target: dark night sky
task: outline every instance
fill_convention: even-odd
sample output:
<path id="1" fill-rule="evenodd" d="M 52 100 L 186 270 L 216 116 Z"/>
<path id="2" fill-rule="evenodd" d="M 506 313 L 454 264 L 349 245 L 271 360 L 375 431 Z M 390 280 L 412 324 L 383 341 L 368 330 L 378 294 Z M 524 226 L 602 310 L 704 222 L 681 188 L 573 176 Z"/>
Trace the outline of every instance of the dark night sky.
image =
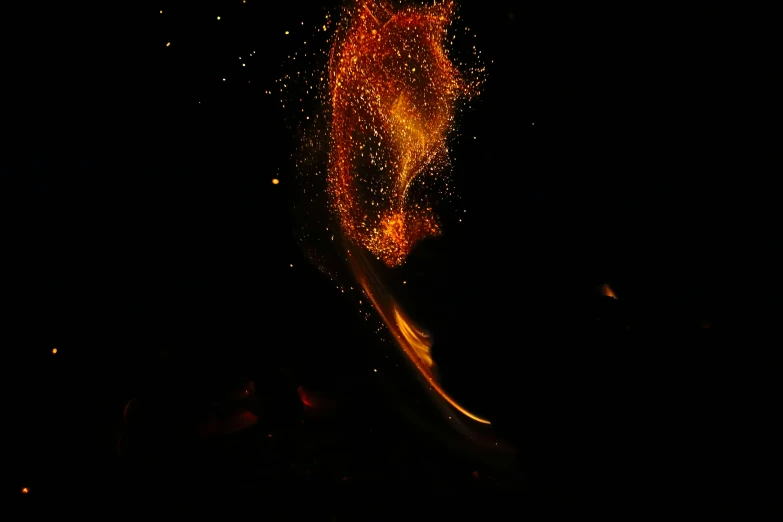
<path id="1" fill-rule="evenodd" d="M 582 494 L 595 477 L 617 487 L 616 474 L 637 477 L 663 454 L 668 457 L 642 480 L 664 496 L 687 485 L 682 468 L 701 477 L 709 474 L 710 434 L 723 390 L 704 400 L 699 389 L 717 384 L 715 375 L 700 368 L 724 369 L 729 358 L 720 336 L 726 317 L 717 283 L 734 221 L 716 170 L 733 168 L 740 160 L 730 145 L 736 134 L 732 109 L 721 105 L 736 51 L 719 6 L 703 12 L 670 12 L 662 8 L 520 7 L 517 2 L 463 2 L 460 12 L 489 64 L 484 94 L 460 118 L 453 173 L 466 219 L 442 240 L 421 244 L 404 270 L 416 284 L 404 297 L 442 342 L 434 349 L 448 386 L 469 405 L 495 419 L 504 435 L 518 445 L 533 476 L 563 497 Z M 16 135 L 31 151 L 15 168 L 23 178 L 19 284 L 24 288 L 17 323 L 23 332 L 14 369 L 17 448 L 12 480 L 51 492 L 65 487 L 61 469 L 80 466 L 97 476 L 115 473 L 111 444 L 126 402 L 165 381 L 181 389 L 181 402 L 236 374 L 272 382 L 280 367 L 289 367 L 300 380 L 359 394 L 369 369 L 383 363 L 384 348 L 356 313 L 355 305 L 304 259 L 293 232 L 295 138 L 276 97 L 263 94 L 280 76 L 287 58 L 324 18 L 321 4 L 306 2 L 236 2 L 116 6 L 94 13 L 48 12 L 31 15 L 29 56 L 41 55 L 38 65 L 22 58 L 26 73 L 19 105 L 26 113 Z M 608 281 L 621 297 L 622 311 L 604 309 L 594 289 Z M 595 317 L 607 313 L 633 328 L 595 325 Z M 675 425 L 685 433 L 680 439 L 654 433 L 648 424 L 666 433 Z M 700 403 L 698 420 L 689 408 Z"/>

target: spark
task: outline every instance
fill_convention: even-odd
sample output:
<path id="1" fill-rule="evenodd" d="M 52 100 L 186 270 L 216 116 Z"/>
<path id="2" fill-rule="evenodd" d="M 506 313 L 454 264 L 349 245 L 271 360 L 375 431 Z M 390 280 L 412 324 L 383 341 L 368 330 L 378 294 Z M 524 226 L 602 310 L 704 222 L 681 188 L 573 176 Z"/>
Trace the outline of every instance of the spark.
<path id="1" fill-rule="evenodd" d="M 53 348 L 52 350 L 52 354 L 57 354 L 58 350 L 57 348 Z"/>
<path id="2" fill-rule="evenodd" d="M 219 16 L 217 16 L 217 20 L 221 20 L 221 17 Z"/>
<path id="3" fill-rule="evenodd" d="M 272 184 L 275 185 L 279 184 L 279 179 L 275 178 L 272 179 Z"/>
<path id="4" fill-rule="evenodd" d="M 29 489 L 27 487 L 23 487 L 21 490 L 22 493 L 25 494 L 29 493 Z"/>
<path id="5" fill-rule="evenodd" d="M 166 45 L 166 47 L 169 47 L 171 43 L 172 42 L 168 42 Z"/>

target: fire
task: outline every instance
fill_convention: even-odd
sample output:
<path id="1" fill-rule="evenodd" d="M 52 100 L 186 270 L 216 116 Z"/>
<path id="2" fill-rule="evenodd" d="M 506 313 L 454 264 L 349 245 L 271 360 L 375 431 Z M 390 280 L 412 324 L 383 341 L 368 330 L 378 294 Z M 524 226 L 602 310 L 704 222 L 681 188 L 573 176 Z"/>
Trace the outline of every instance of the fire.
<path id="1" fill-rule="evenodd" d="M 451 397 L 439 383 L 435 374 L 435 365 L 430 353 L 432 345 L 432 338 L 424 332 L 403 313 L 399 306 L 389 294 L 373 269 L 370 262 L 362 252 L 352 252 L 349 257 L 353 271 L 386 326 L 393 335 L 398 345 L 428 386 L 435 396 L 469 418 L 483 424 L 490 424 L 489 421 L 474 414 L 464 408 Z"/>
<path id="2" fill-rule="evenodd" d="M 603 284 L 600 289 L 601 294 L 607 297 L 608 297 L 612 298 L 616 300 L 618 299 L 612 288 L 607 284 Z"/>
<path id="3" fill-rule="evenodd" d="M 351 241 L 365 248 L 390 267 L 401 265 L 415 243 L 426 237 L 440 234 L 440 226 L 430 206 L 412 194 L 415 182 L 425 176 L 435 176 L 448 162 L 447 137 L 453 125 L 456 102 L 473 94 L 471 84 L 463 79 L 448 57 L 444 45 L 455 5 L 450 1 L 433 5 L 395 9 L 384 1 L 363 0 L 347 10 L 347 17 L 339 29 L 330 52 L 329 81 L 332 122 L 330 135 L 331 147 L 328 181 L 331 204 L 340 221 L 343 230 Z M 425 188 L 430 179 L 419 184 Z"/>
<path id="4" fill-rule="evenodd" d="M 415 244 L 424 238 L 441 234 L 441 226 L 433 210 L 430 198 L 444 195 L 434 190 L 434 182 L 449 164 L 447 139 L 453 128 L 457 103 L 477 94 L 478 81 L 466 79 L 450 60 L 445 45 L 449 40 L 447 32 L 456 9 L 452 1 L 397 7 L 384 0 L 359 0 L 346 9 L 330 49 L 328 102 L 331 115 L 329 131 L 329 164 L 326 182 L 330 209 L 340 225 L 350 266 L 365 295 L 369 298 L 398 345 L 450 420 L 455 410 L 479 423 L 490 424 L 487 420 L 473 414 L 458 404 L 439 384 L 431 351 L 433 339 L 407 316 L 387 290 L 376 269 L 376 259 L 391 268 L 402 265 Z M 300 398 L 306 406 L 311 398 L 300 390 Z"/>

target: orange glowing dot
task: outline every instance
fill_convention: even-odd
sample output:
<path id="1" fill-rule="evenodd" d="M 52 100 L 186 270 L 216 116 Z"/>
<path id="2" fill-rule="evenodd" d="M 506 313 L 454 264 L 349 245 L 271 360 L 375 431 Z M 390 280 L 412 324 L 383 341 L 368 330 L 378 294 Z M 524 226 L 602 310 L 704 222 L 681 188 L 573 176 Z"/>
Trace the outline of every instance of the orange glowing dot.
<path id="1" fill-rule="evenodd" d="M 279 184 L 279 180 L 277 178 L 273 178 L 272 180 L 272 184 L 276 185 Z"/>
<path id="2" fill-rule="evenodd" d="M 58 351 L 58 349 L 57 348 L 53 348 L 52 350 L 52 354 L 56 354 Z"/>
<path id="3" fill-rule="evenodd" d="M 27 494 L 29 491 L 30 490 L 26 487 L 23 487 L 21 490 L 21 491 L 23 494 Z"/>
<path id="4" fill-rule="evenodd" d="M 170 42 L 169 41 L 166 45 L 166 47 L 169 47 L 170 46 Z"/>
<path id="5" fill-rule="evenodd" d="M 271 434 L 272 433 L 268 434 L 268 438 L 272 438 L 274 436 Z"/>

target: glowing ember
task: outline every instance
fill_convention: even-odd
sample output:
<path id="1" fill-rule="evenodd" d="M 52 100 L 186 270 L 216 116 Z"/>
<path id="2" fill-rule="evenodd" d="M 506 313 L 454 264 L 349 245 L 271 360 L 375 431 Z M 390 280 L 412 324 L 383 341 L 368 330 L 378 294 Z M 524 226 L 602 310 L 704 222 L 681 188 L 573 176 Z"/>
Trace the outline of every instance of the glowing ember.
<path id="1" fill-rule="evenodd" d="M 365 0 L 348 9 L 331 48 L 329 81 L 332 116 L 330 162 L 328 180 L 331 203 L 347 236 L 391 267 L 401 265 L 414 244 L 425 237 L 440 234 L 440 228 L 431 208 L 412 190 L 418 178 L 434 176 L 446 166 L 448 161 L 446 138 L 452 128 L 456 101 L 473 94 L 470 84 L 464 81 L 447 56 L 444 43 L 454 7 L 452 2 L 395 10 L 385 2 Z M 429 179 L 419 183 L 426 190 Z"/>
<path id="2" fill-rule="evenodd" d="M 601 294 L 607 297 L 610 297 L 617 300 L 618 299 L 616 295 L 612 289 L 608 284 L 603 284 L 600 289 Z"/>

